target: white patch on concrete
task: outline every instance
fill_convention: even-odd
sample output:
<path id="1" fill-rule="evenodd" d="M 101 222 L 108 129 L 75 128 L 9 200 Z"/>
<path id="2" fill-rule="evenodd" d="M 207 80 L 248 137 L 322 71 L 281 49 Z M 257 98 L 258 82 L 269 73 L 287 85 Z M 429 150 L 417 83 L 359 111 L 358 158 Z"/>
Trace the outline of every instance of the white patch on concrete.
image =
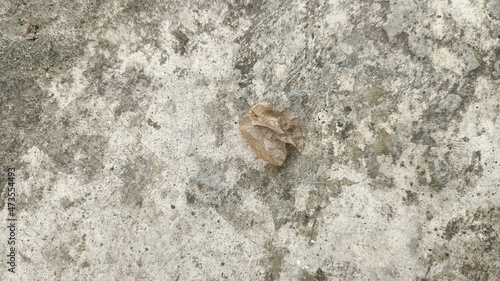
<path id="1" fill-rule="evenodd" d="M 309 197 L 309 192 L 314 188 L 309 185 L 305 184 L 301 184 L 294 192 L 295 196 L 295 202 L 294 206 L 296 210 L 301 211 L 306 211 L 307 203 L 307 201 Z"/>
<path id="2" fill-rule="evenodd" d="M 473 6 L 469 0 L 451 0 L 451 5 L 448 10 L 456 21 L 463 26 L 469 26 L 471 25 L 475 27 L 479 27 L 482 25 L 483 21 L 482 17 L 483 11 L 477 8 L 480 6 L 478 5 Z"/>
<path id="3" fill-rule="evenodd" d="M 339 91 L 346 91 L 351 92 L 354 90 L 354 86 L 355 82 L 354 77 L 352 77 L 344 75 L 340 75 L 337 79 L 337 83 L 338 85 Z"/>
<path id="4" fill-rule="evenodd" d="M 452 71 L 459 75 L 462 75 L 462 72 L 465 65 L 465 62 L 447 49 L 445 48 L 440 48 L 432 52 L 432 61 L 434 65 L 438 67 L 447 69 Z"/>
<path id="5" fill-rule="evenodd" d="M 59 106 L 59 108 L 63 109 L 67 107 L 75 98 L 83 94 L 88 83 L 82 73 L 85 68 L 85 63 L 81 62 L 71 70 L 66 76 L 60 76 L 51 83 L 48 90 L 53 96 L 56 100 Z M 73 80 L 71 82 L 67 81 L 69 79 Z"/>

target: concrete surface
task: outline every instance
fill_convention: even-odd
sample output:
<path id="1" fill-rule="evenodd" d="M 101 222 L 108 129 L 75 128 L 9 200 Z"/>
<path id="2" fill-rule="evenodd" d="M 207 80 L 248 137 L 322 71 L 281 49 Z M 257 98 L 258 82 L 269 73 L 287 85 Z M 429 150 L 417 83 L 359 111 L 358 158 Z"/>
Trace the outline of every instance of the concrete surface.
<path id="1" fill-rule="evenodd" d="M 214 1 L 2 0 L 0 4 L 0 141 L 2 217 L 7 225 L 7 167 L 16 168 L 16 273 L 7 272 L 8 228 L 1 228 L 2 267 L 1 280 L 500 280 L 500 120 L 500 0 L 496 0 L 238 1 Z M 238 124 L 251 107 L 261 101 L 273 102 L 277 108 L 288 106 L 298 117 L 304 129 L 305 151 L 289 156 L 283 167 L 274 167 L 254 157 L 247 143 L 239 136 Z"/>

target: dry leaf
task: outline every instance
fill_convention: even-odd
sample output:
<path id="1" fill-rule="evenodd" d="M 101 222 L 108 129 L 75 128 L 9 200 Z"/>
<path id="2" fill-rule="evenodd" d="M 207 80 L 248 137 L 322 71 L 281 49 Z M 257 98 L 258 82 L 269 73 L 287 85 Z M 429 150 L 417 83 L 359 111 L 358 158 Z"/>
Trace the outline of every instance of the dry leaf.
<path id="1" fill-rule="evenodd" d="M 240 127 L 240 131 L 244 139 L 248 141 L 256 156 L 274 165 L 281 166 L 285 160 L 287 155 L 287 150 L 286 143 L 296 148 L 299 152 L 303 151 L 304 144 L 303 140 L 302 129 L 296 116 L 287 108 L 280 110 L 273 109 L 272 103 L 260 103 L 253 107 L 251 111 L 246 114 Z"/>

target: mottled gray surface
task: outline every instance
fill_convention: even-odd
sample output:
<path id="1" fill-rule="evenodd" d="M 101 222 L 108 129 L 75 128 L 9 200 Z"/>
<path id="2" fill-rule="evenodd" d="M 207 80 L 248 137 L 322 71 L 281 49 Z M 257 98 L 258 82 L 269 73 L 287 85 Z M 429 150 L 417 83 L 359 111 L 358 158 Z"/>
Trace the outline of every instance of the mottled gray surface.
<path id="1" fill-rule="evenodd" d="M 495 0 L 243 1 L 59 1 L 0 1 L 0 159 L 3 167 L 16 167 L 18 227 L 18 273 L 2 272 L 1 280 L 500 280 L 500 120 L 500 0 Z M 275 167 L 255 158 L 246 142 L 239 135 L 238 124 L 251 107 L 260 101 L 272 101 L 278 108 L 289 106 L 304 126 L 305 152 L 289 156 L 283 167 Z M 3 258 L 7 252 L 7 229 L 0 231 Z M 6 193 L 3 187 L 0 200 L 3 218 L 7 218 Z M 7 175 L 3 172 L 0 182 L 5 188 Z"/>

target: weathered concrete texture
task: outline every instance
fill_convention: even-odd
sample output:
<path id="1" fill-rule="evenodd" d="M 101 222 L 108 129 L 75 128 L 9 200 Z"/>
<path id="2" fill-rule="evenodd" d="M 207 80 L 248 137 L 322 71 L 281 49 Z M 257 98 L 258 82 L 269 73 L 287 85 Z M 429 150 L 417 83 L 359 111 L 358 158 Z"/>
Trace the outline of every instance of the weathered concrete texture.
<path id="1" fill-rule="evenodd" d="M 3 167 L 16 167 L 18 228 L 16 275 L 3 270 L 1 280 L 498 280 L 500 273 L 500 121 L 500 0 L 288 1 L 42 1 L 0 1 L 0 159 Z M 251 106 L 262 101 L 273 102 L 277 108 L 290 107 L 304 127 L 305 152 L 290 155 L 282 168 L 255 158 L 246 142 L 239 135 L 238 125 Z M 6 171 L 0 176 L 2 217 L 6 219 Z M 5 262 L 8 232 L 2 227 L 0 249 Z"/>

